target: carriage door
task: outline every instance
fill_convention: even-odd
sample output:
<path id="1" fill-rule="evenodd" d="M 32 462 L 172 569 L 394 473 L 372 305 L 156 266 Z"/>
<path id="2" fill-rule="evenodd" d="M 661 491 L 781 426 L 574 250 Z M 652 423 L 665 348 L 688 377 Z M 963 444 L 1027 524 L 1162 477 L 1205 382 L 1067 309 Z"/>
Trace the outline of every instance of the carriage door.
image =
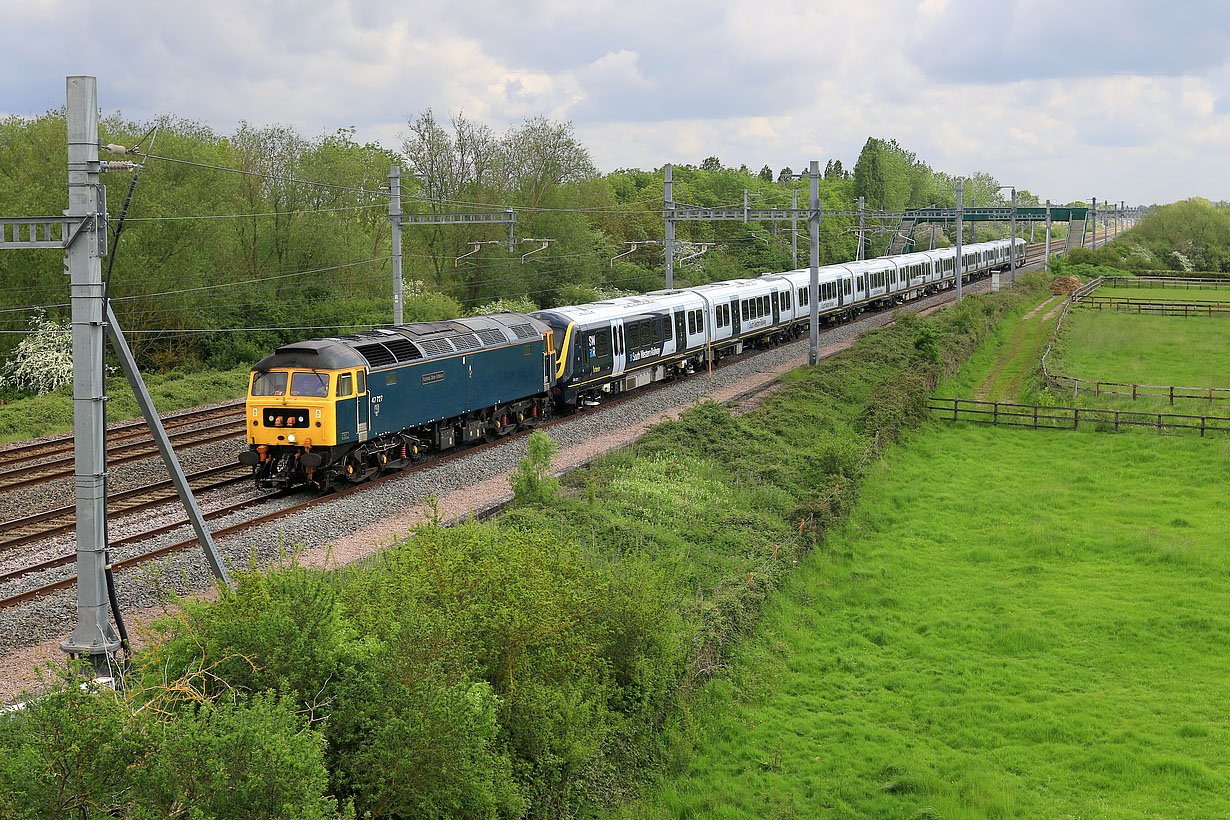
<path id="1" fill-rule="evenodd" d="M 370 408 L 366 385 L 366 373 L 365 369 L 360 369 L 355 373 L 356 385 L 356 398 L 355 403 L 358 438 L 361 443 L 369 438 L 369 414 Z"/>
<path id="2" fill-rule="evenodd" d="M 730 307 L 732 318 L 732 337 L 737 337 L 741 335 L 741 324 L 740 303 L 738 298 L 731 298 Z"/>
<path id="3" fill-rule="evenodd" d="M 771 292 L 772 319 L 774 326 L 780 324 L 779 294 L 776 289 Z"/>
<path id="4" fill-rule="evenodd" d="M 612 370 L 612 375 L 617 375 L 623 373 L 627 364 L 624 331 L 624 324 L 622 319 L 611 320 L 612 348 L 613 359 Z"/>
<path id="5" fill-rule="evenodd" d="M 686 327 L 684 311 L 681 309 L 674 310 L 674 334 L 676 341 L 676 345 L 675 349 L 677 353 L 682 352 L 687 349 L 687 338 L 685 332 Z"/>

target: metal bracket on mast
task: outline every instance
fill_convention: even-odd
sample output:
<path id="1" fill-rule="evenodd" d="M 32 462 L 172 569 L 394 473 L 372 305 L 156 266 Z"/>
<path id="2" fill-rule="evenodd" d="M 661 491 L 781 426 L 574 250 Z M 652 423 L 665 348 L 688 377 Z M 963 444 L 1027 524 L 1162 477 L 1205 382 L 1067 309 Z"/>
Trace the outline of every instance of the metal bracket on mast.
<path id="1" fill-rule="evenodd" d="M 522 255 L 521 258 L 522 263 L 524 263 L 528 257 L 543 250 L 545 250 L 554 239 L 522 238 L 520 243 L 541 243 L 540 247 Z"/>

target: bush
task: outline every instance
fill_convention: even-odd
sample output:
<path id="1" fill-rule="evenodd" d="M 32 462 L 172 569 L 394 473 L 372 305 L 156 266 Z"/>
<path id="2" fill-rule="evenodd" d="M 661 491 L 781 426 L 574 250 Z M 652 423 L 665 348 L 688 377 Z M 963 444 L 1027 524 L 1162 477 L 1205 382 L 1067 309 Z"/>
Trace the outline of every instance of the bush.
<path id="1" fill-rule="evenodd" d="M 551 476 L 551 468 L 550 459 L 558 449 L 558 444 L 542 431 L 533 431 L 528 440 L 528 455 L 520 461 L 517 468 L 510 476 L 509 480 L 517 504 L 537 503 L 542 504 L 549 503 L 557 497 L 560 489 L 560 482 Z"/>

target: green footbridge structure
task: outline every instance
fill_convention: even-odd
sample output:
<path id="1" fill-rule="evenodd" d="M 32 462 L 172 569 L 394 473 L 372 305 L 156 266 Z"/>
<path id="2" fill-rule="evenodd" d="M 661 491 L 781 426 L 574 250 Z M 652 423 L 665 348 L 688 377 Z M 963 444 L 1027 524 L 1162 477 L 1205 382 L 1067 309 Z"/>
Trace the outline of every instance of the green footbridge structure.
<path id="1" fill-rule="evenodd" d="M 1049 217 L 1052 223 L 1066 223 L 1068 229 L 1065 244 L 1065 251 L 1084 245 L 1089 227 L 1089 207 L 1052 206 L 1048 207 L 1015 207 L 1015 219 L 1017 223 L 1045 223 Z M 898 220 L 885 255 L 894 255 L 913 252 L 915 243 L 914 232 L 921 224 L 951 224 L 957 221 L 956 210 L 951 208 L 925 208 L 890 215 Z M 1014 209 L 1010 207 L 975 207 L 962 210 L 962 222 L 1010 222 L 1013 218 Z"/>

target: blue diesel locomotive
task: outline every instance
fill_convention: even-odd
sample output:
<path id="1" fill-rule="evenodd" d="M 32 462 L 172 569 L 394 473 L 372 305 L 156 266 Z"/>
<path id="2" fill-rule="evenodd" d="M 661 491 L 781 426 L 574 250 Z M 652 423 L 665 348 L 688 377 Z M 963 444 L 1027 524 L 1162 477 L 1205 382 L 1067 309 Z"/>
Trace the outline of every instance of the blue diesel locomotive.
<path id="1" fill-rule="evenodd" d="M 267 489 L 310 484 L 327 491 L 362 481 L 379 472 L 404 468 L 426 450 L 444 450 L 461 443 L 502 436 L 536 425 L 551 415 L 555 354 L 552 329 L 534 317 L 508 313 L 439 322 L 418 323 L 284 345 L 254 366 L 246 404 L 248 449 L 240 454 L 240 462 L 253 468 L 257 485 Z"/>

